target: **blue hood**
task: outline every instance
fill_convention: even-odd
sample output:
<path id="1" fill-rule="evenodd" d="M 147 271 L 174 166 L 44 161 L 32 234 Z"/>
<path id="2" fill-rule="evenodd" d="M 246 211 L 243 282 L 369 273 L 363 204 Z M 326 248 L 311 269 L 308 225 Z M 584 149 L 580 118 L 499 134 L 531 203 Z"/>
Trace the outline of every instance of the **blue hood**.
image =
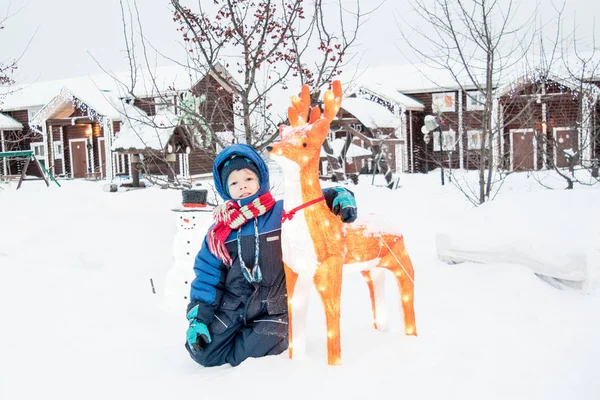
<path id="1" fill-rule="evenodd" d="M 224 190 L 220 177 L 219 170 L 221 165 L 234 154 L 246 157 L 256 164 L 260 173 L 260 187 L 258 192 L 254 195 L 239 201 L 242 206 L 248 204 L 259 196 L 269 191 L 270 187 L 268 168 L 266 164 L 254 148 L 246 144 L 234 144 L 229 146 L 219 153 L 214 162 L 213 167 L 213 176 L 215 188 L 221 197 L 226 201 L 232 199 Z"/>

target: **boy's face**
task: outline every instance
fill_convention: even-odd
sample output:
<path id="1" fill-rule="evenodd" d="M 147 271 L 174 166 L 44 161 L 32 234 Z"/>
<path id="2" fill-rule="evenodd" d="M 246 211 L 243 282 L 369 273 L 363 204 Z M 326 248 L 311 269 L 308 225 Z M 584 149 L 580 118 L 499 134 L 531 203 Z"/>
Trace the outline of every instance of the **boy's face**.
<path id="1" fill-rule="evenodd" d="M 240 170 L 234 170 L 229 176 L 227 182 L 228 191 L 232 199 L 239 200 L 253 195 L 258 192 L 260 186 L 258 178 L 250 169 L 242 169 Z"/>

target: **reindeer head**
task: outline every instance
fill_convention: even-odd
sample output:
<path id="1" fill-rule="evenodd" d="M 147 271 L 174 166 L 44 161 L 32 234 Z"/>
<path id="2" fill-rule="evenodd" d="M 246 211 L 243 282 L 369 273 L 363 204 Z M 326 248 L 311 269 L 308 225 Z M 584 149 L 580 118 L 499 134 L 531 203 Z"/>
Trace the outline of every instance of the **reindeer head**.
<path id="1" fill-rule="evenodd" d="M 307 85 L 303 85 L 300 96 L 292 96 L 292 104 L 288 109 L 288 117 L 290 125 L 280 125 L 280 140 L 267 147 L 270 157 L 277 161 L 284 158 L 294 162 L 302 167 L 312 163 L 318 165 L 321 146 L 329 132 L 330 123 L 337 114 L 341 105 L 342 91 L 340 81 L 334 81 L 331 90 L 327 90 L 324 95 L 324 109 L 322 114 L 318 105 L 310 109 L 310 92 Z"/>

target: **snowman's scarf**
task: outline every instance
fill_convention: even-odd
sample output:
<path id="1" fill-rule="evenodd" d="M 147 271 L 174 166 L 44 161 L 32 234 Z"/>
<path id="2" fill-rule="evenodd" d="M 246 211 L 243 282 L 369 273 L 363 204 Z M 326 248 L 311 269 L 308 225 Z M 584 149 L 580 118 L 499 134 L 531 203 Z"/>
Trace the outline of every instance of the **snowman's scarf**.
<path id="1" fill-rule="evenodd" d="M 236 202 L 229 200 L 215 209 L 214 216 L 216 223 L 208 232 L 208 245 L 210 252 L 219 258 L 227 265 L 231 265 L 232 261 L 225 245 L 225 241 L 232 231 L 240 228 L 247 222 L 264 214 L 274 206 L 275 200 L 269 191 L 245 206 L 240 207 Z M 258 233 L 255 223 L 255 228 L 256 242 L 258 243 Z M 258 253 L 258 245 L 256 247 L 256 253 Z M 239 254 L 240 260 L 242 260 L 241 254 Z M 258 258 L 258 254 L 256 254 L 256 259 Z"/>

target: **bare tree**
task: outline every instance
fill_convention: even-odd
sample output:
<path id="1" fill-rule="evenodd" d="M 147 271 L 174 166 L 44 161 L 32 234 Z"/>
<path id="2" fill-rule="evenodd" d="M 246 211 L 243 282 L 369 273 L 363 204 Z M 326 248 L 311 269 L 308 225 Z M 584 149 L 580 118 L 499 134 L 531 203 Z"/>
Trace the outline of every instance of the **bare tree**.
<path id="1" fill-rule="evenodd" d="M 195 152 L 204 154 L 209 161 L 213 159 L 219 148 L 227 146 L 233 139 L 233 96 L 231 92 L 231 81 L 227 81 L 221 76 L 222 68 L 218 63 L 212 68 L 192 63 L 180 64 L 179 74 L 186 75 L 186 88 L 182 89 L 182 82 L 166 81 L 174 77 L 161 75 L 160 70 L 152 61 L 151 50 L 158 51 L 146 40 L 137 1 L 120 0 L 125 55 L 130 68 L 126 75 L 118 75 L 110 71 L 102 69 L 114 79 L 118 87 L 119 96 L 136 108 L 125 107 L 123 116 L 129 133 L 138 138 L 136 148 L 118 148 L 119 152 L 130 155 L 135 161 L 131 162 L 134 186 L 139 185 L 139 175 L 144 174 L 147 179 L 154 184 L 176 188 L 189 187 L 189 182 L 179 180 L 175 159 L 176 154 Z M 159 130 L 172 132 L 171 136 L 160 135 Z M 223 132 L 231 132 L 230 138 Z M 101 68 L 101 62 L 95 60 Z M 218 71 L 219 75 L 212 73 Z"/>
<path id="2" fill-rule="evenodd" d="M 13 76 L 13 72 L 17 69 L 17 60 L 14 58 L 8 58 L 10 59 L 0 60 L 0 87 L 6 87 L 14 84 Z M 5 24 L 8 18 L 8 15 L 5 15 L 0 21 L 0 31 L 5 30 Z M 0 95 L 0 101 L 7 94 L 3 91 Z"/>
<path id="3" fill-rule="evenodd" d="M 358 28 L 362 22 L 359 1 L 355 0 L 355 8 L 350 10 L 338 0 L 335 9 L 338 13 L 336 19 L 321 0 L 315 0 L 307 14 L 302 0 L 287 0 L 255 2 L 247 0 L 216 0 L 208 4 L 198 2 L 196 8 L 187 7 L 177 0 L 171 0 L 174 20 L 182 34 L 186 63 L 178 62 L 191 76 L 202 77 L 210 74 L 217 80 L 218 90 L 207 92 L 204 87 L 194 87 L 198 80 L 190 79 L 190 90 L 180 94 L 175 102 L 156 84 L 152 89 L 153 95 L 143 99 L 136 95 L 135 87 L 139 87 L 141 70 L 152 73 L 153 67 L 149 61 L 147 47 L 151 45 L 145 40 L 136 1 L 121 1 L 125 50 L 131 73 L 128 79 L 120 81 L 128 97 L 135 99 L 134 104 L 144 109 L 152 107 L 157 98 L 172 105 L 177 123 L 185 126 L 193 145 L 213 160 L 220 149 L 232 143 L 230 135 L 220 135 L 219 131 L 236 132 L 233 141 L 247 143 L 260 150 L 278 137 L 279 127 L 286 115 L 281 107 L 289 98 L 279 98 L 291 83 L 295 87 L 307 82 L 312 88 L 311 101 L 318 102 L 321 89 L 336 77 L 349 60 L 347 54 L 357 37 Z M 282 109 L 280 113 L 274 112 L 278 105 Z M 232 107 L 233 113 L 222 113 Z M 153 121 L 142 116 L 152 126 Z"/>
<path id="4" fill-rule="evenodd" d="M 298 40 L 294 37 L 292 41 L 294 48 L 295 61 L 291 64 L 294 69 L 294 75 L 299 75 L 301 84 L 308 84 L 311 89 L 311 106 L 318 105 L 323 88 L 342 72 L 342 68 L 352 60 L 353 56 L 346 58 L 357 39 L 359 29 L 364 21 L 375 9 L 365 12 L 361 11 L 360 4 L 357 0 L 353 9 L 345 8 L 340 0 L 337 1 L 338 19 L 326 18 L 324 5 L 322 0 L 315 0 L 313 16 L 308 30 L 309 34 L 303 49 L 299 48 Z M 339 155 L 335 155 L 330 142 L 330 138 L 326 139 L 322 145 L 334 180 L 339 182 L 348 179 L 343 167 L 345 155 L 352 140 L 350 131 L 348 133 L 349 137 Z M 310 64 L 305 61 L 303 56 L 307 46 L 316 39 L 318 48 L 322 53 L 322 57 Z M 317 31 L 317 35 L 314 39 L 313 31 Z M 358 178 L 354 177 L 353 182 Z"/>
<path id="5" fill-rule="evenodd" d="M 556 111 L 557 118 L 549 119 L 548 134 L 543 136 L 544 143 L 548 151 L 547 158 L 553 160 L 549 165 L 566 183 L 566 189 L 573 189 L 575 183 L 582 185 L 598 184 L 598 162 L 600 155 L 598 145 L 600 136 L 597 120 L 598 116 L 597 111 L 600 90 L 597 85 L 600 68 L 600 60 L 596 49 L 594 35 L 592 37 L 591 51 L 583 51 L 578 44 L 577 38 L 574 33 L 570 45 L 562 51 L 562 60 L 566 71 L 565 82 L 562 86 L 567 95 L 558 97 L 552 106 Z M 571 111 L 576 109 L 576 118 L 574 119 Z M 586 171 L 586 174 L 579 174 L 579 171 Z M 558 122 L 568 120 L 568 124 Z"/>
<path id="6" fill-rule="evenodd" d="M 0 56 L 0 111 L 3 111 L 3 100 L 16 90 L 14 75 L 18 68 L 18 64 L 26 52 L 35 36 L 37 29 L 32 35 L 25 47 L 20 54 L 16 56 L 12 56 L 5 53 Z M 23 130 L 17 131 L 4 131 L 2 137 L 3 145 L 0 151 L 20 150 L 29 149 L 29 143 L 34 133 L 26 126 Z M 0 40 L 11 39 L 4 32 L 7 22 L 14 16 L 25 9 L 26 5 L 16 10 L 11 9 L 11 2 L 9 1 L 4 15 L 0 16 Z M 0 172 L 7 175 L 15 171 L 20 174 L 23 167 L 22 163 L 18 161 L 10 161 L 4 158 L 0 164 Z M 11 116 L 11 111 L 6 113 Z M 0 47 L 2 47 L 1 40 Z"/>
<path id="7" fill-rule="evenodd" d="M 19 62 L 25 53 L 35 36 L 36 30 L 19 56 L 13 56 L 2 54 L 0 61 L 0 88 L 2 89 L 0 92 L 0 108 L 2 105 L 2 101 L 10 92 L 10 87 L 15 84 L 13 77 L 16 70 L 17 70 Z M 2 34 L 8 20 L 23 10 L 27 6 L 24 6 L 16 10 L 11 10 L 11 3 L 9 0 L 4 16 L 0 15 L 0 34 Z"/>
<path id="8" fill-rule="evenodd" d="M 236 93 L 236 116 L 244 123 L 241 128 L 245 142 L 260 150 L 277 138 L 282 116 L 274 114 L 271 94 L 286 88 L 289 84 L 297 85 L 308 84 L 311 88 L 311 102 L 315 104 L 319 101 L 321 90 L 331 82 L 351 59 L 347 56 L 357 38 L 358 31 L 365 13 L 361 12 L 358 0 L 350 10 L 338 0 L 335 7 L 326 5 L 322 0 L 315 0 L 312 4 L 312 12 L 305 12 L 304 0 L 265 1 L 257 3 L 246 0 L 215 1 L 216 8 L 211 12 L 200 4 L 195 12 L 172 0 L 176 20 L 180 23 L 184 38 L 190 45 L 189 51 L 194 55 L 194 64 L 212 68 L 218 60 L 227 59 L 225 52 L 241 54 L 240 58 L 225 64 L 229 68 L 233 67 L 241 77 L 239 85 L 234 85 Z M 334 156 L 328 142 L 324 147 L 329 156 L 331 167 L 339 179 L 344 181 L 345 177 L 339 166 L 340 160 Z M 337 18 L 332 17 L 333 11 L 337 11 Z"/>
<path id="9" fill-rule="evenodd" d="M 496 123 L 499 99 L 495 96 L 495 91 L 520 59 L 517 55 L 524 55 L 530 50 L 536 26 L 530 21 L 513 28 L 513 19 L 516 13 L 515 2 L 511 1 L 501 4 L 497 1 L 479 0 L 434 0 L 430 2 L 423 0 L 414 0 L 412 3 L 419 20 L 425 22 L 426 28 L 405 22 L 416 35 L 424 39 L 426 46 L 412 45 L 413 41 L 403 31 L 403 36 L 411 46 L 413 51 L 426 63 L 450 72 L 461 93 L 465 93 L 466 97 L 481 105 L 477 123 L 478 127 L 481 131 L 481 138 L 478 150 L 478 189 L 475 193 L 468 189 L 462 191 L 476 204 L 481 204 L 493 196 L 493 186 L 497 179 L 494 175 L 497 170 L 500 161 L 498 152 L 494 149 L 503 130 L 501 125 Z M 442 151 L 436 162 L 444 162 Z M 438 111 L 438 117 L 442 120 L 446 119 L 442 113 Z M 460 182 L 453 178 L 455 184 Z"/>

